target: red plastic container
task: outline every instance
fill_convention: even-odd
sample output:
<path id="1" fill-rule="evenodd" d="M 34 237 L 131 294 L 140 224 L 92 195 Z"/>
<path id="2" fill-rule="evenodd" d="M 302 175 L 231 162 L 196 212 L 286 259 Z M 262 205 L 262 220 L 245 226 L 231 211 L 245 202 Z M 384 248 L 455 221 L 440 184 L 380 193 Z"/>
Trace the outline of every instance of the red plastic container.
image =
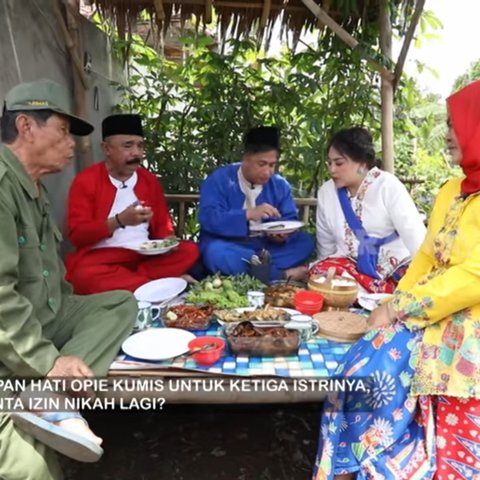
<path id="1" fill-rule="evenodd" d="M 295 294 L 293 301 L 295 309 L 303 314 L 312 315 L 321 311 L 324 303 L 324 297 L 320 294 L 312 291 L 302 290 Z"/>
<path id="2" fill-rule="evenodd" d="M 220 338 L 212 336 L 202 336 L 194 339 L 189 342 L 188 347 L 190 351 L 200 348 L 206 345 L 214 344 L 216 346 L 205 350 L 196 352 L 191 355 L 195 362 L 201 365 L 207 366 L 213 364 L 220 359 L 223 354 L 225 346 L 225 342 Z"/>

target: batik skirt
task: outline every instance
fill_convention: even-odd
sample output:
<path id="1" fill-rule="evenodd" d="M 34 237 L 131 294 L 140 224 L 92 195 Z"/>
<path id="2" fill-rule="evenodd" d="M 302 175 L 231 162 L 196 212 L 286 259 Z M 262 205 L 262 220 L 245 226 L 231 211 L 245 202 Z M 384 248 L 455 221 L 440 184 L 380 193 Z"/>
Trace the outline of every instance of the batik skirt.
<path id="1" fill-rule="evenodd" d="M 331 394 L 325 403 L 320 428 L 319 447 L 313 476 L 314 480 L 329 480 L 338 474 L 357 472 L 357 480 L 389 480 L 410 479 L 427 480 L 432 479 L 436 469 L 434 433 L 434 416 L 433 405 L 429 397 L 413 397 L 409 395 L 419 343 L 422 337 L 422 332 L 411 332 L 400 324 L 389 327 L 371 331 L 350 348 L 337 372 L 337 376 L 364 378 L 369 391 L 360 390 L 356 392 Z"/>

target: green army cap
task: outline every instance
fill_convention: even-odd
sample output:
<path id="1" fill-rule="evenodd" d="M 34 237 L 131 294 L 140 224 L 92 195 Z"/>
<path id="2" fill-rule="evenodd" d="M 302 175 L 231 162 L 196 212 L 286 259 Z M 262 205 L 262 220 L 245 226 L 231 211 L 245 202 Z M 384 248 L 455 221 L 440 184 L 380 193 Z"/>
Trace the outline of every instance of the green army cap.
<path id="1" fill-rule="evenodd" d="M 9 111 L 19 111 L 50 110 L 54 112 L 66 116 L 70 121 L 70 132 L 75 135 L 82 136 L 88 135 L 95 129 L 91 124 L 71 113 L 70 98 L 68 90 L 62 85 L 47 79 L 41 79 L 33 82 L 19 84 L 12 88 L 7 94 L 5 100 L 5 108 Z"/>

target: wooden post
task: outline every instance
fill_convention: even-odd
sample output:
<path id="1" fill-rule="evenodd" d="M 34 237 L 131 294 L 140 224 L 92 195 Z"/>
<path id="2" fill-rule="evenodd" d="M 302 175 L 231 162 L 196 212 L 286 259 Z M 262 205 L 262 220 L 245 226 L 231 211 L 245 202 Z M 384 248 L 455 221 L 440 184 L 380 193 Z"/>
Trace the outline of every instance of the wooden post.
<path id="1" fill-rule="evenodd" d="M 83 50 L 80 46 L 80 38 L 76 15 L 79 15 L 79 11 L 71 12 L 71 7 L 67 6 L 65 12 L 67 19 L 67 23 L 62 13 L 62 2 L 59 0 L 55 9 L 59 26 L 63 33 L 66 45 L 71 57 L 72 63 L 73 88 L 74 96 L 74 111 L 76 115 L 82 118 L 87 118 L 86 103 L 86 90 L 88 86 L 87 80 L 84 73 L 81 59 Z M 85 168 L 89 166 L 93 163 L 92 152 L 92 148 L 90 136 L 82 136 L 78 140 L 81 168 Z"/>
<path id="2" fill-rule="evenodd" d="M 383 167 L 386 171 L 394 173 L 394 141 L 393 124 L 394 102 L 394 88 L 392 79 L 381 76 L 381 113 L 382 135 L 382 151 Z M 380 48 L 384 57 L 392 59 L 392 30 L 388 0 L 380 0 L 380 14 L 379 18 L 380 26 Z"/>
<path id="3" fill-rule="evenodd" d="M 181 201 L 179 204 L 178 224 L 177 227 L 177 236 L 180 238 L 184 238 L 185 230 L 185 209 L 185 202 Z"/>
<path id="4" fill-rule="evenodd" d="M 205 0 L 205 5 L 204 20 L 206 25 L 210 24 L 212 21 L 212 0 Z"/>
<path id="5" fill-rule="evenodd" d="M 264 0 L 262 12 L 262 16 L 260 22 L 260 29 L 263 31 L 267 24 L 268 19 L 270 14 L 271 6 L 271 0 Z"/>

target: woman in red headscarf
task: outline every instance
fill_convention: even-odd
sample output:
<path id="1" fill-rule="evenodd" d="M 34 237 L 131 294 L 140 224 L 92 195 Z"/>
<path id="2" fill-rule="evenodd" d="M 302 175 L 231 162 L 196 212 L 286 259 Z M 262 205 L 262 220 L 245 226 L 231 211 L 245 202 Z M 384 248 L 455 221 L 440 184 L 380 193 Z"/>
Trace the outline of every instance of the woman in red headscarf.
<path id="1" fill-rule="evenodd" d="M 431 216 L 426 238 L 394 294 L 392 301 L 376 309 L 367 320 L 373 329 L 350 349 L 340 370 L 346 376 L 371 377 L 370 394 L 350 396 L 341 406 L 342 396 L 331 399 L 322 418 L 322 429 L 314 479 L 426 479 L 480 479 L 480 81 L 476 81 L 451 96 L 447 101 L 449 115 L 447 145 L 453 161 L 462 167 L 465 177 L 448 181 L 439 192 Z"/>

